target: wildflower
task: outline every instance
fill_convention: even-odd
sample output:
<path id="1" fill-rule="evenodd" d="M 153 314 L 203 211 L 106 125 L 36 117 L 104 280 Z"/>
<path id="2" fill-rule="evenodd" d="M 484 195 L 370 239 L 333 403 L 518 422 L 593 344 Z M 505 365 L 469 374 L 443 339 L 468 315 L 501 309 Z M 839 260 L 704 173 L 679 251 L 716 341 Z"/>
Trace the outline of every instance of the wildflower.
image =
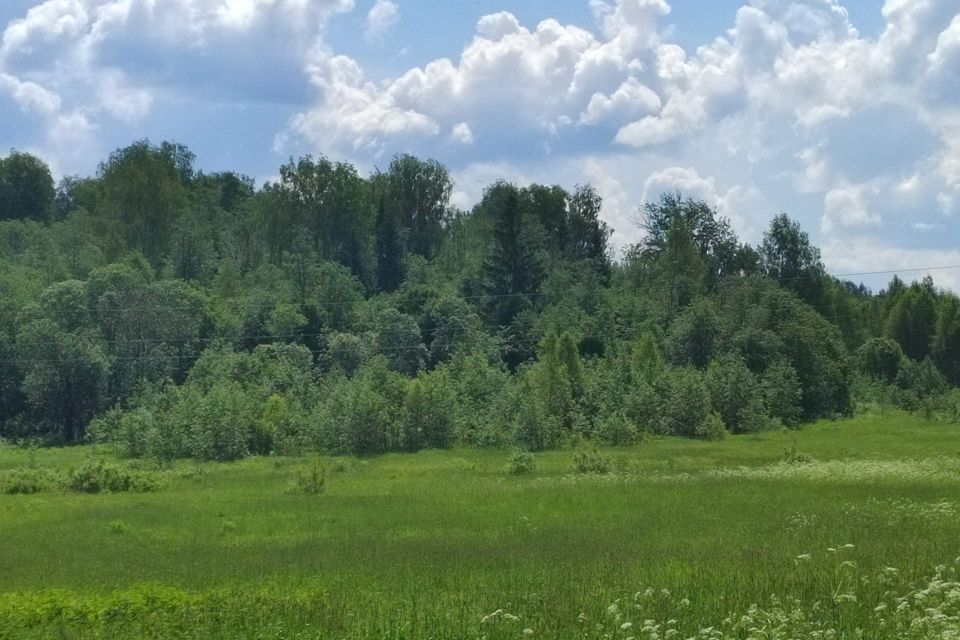
<path id="1" fill-rule="evenodd" d="M 620 625 L 620 630 L 623 631 L 629 630 L 633 626 L 632 622 L 624 622 L 624 623 Z"/>
<path id="2" fill-rule="evenodd" d="M 534 633 L 533 629 L 529 628 L 525 628 L 522 633 L 526 636 L 532 636 Z"/>
<path id="3" fill-rule="evenodd" d="M 484 624 L 490 620 L 495 618 L 503 614 L 503 609 L 497 609 L 497 610 L 481 618 L 481 624 Z"/>

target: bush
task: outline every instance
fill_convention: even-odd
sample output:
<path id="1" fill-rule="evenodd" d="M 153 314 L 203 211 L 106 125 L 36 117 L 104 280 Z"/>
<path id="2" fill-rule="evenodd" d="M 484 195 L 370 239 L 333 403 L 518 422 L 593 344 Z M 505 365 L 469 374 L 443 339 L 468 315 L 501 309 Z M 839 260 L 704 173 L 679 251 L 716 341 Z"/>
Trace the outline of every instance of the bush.
<path id="1" fill-rule="evenodd" d="M 715 412 L 711 412 L 698 427 L 697 436 L 705 440 L 712 441 L 721 440 L 725 438 L 727 434 L 727 429 L 721 417 Z"/>
<path id="2" fill-rule="evenodd" d="M 67 478 L 66 487 L 72 491 L 82 493 L 120 492 L 150 492 L 159 488 L 159 478 L 154 474 L 132 471 L 119 466 L 101 461 L 89 460 L 79 467 L 71 471 Z"/>
<path id="3" fill-rule="evenodd" d="M 588 474 L 607 474 L 612 470 L 613 464 L 612 459 L 604 456 L 594 449 L 591 451 L 582 451 L 574 454 L 573 465 L 572 470 L 577 473 Z"/>
<path id="4" fill-rule="evenodd" d="M 535 460 L 533 454 L 528 451 L 518 449 L 511 456 L 509 464 L 509 473 L 515 475 L 520 475 L 532 473 L 535 469 Z"/>
<path id="5" fill-rule="evenodd" d="M 802 390 L 795 370 L 787 361 L 778 361 L 769 366 L 762 376 L 761 383 L 767 410 L 771 418 L 777 419 L 784 425 L 788 427 L 796 427 L 800 423 L 802 416 L 801 400 L 802 396 Z"/>
<path id="6" fill-rule="evenodd" d="M 663 423 L 668 434 L 680 436 L 695 437 L 712 410 L 709 394 L 699 373 L 695 370 L 686 368 L 672 371 L 669 389 L 666 401 L 663 406 Z"/>
<path id="7" fill-rule="evenodd" d="M 874 338 L 865 342 L 857 351 L 857 358 L 860 370 L 864 373 L 876 379 L 889 384 L 894 382 L 904 364 L 905 357 L 900 346 L 895 340 L 888 338 Z"/>
<path id="8" fill-rule="evenodd" d="M 614 446 L 620 446 L 634 444 L 640 439 L 640 434 L 635 423 L 633 423 L 622 411 L 618 411 L 602 419 L 599 423 L 596 430 L 596 435 L 603 443 Z"/>
<path id="9" fill-rule="evenodd" d="M 726 357 L 713 360 L 708 369 L 705 381 L 709 391 L 713 410 L 718 413 L 724 424 L 728 425 L 734 433 L 746 433 L 760 430 L 765 417 L 765 409 L 761 395 L 762 390 L 755 377 L 743 360 L 737 357 Z"/>
<path id="10" fill-rule="evenodd" d="M 0 494 L 13 495 L 17 494 L 26 495 L 34 494 L 57 489 L 62 485 L 63 480 L 61 476 L 53 471 L 41 469 L 21 469 L 8 472 L 0 476 Z"/>

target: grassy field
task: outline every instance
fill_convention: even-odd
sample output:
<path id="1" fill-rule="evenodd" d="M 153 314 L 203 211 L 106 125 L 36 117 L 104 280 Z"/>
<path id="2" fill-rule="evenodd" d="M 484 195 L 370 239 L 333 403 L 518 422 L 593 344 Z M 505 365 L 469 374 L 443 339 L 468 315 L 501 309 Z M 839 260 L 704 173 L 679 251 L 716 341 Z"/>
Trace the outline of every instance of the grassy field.
<path id="1" fill-rule="evenodd" d="M 904 413 L 813 425 L 801 431 L 702 442 L 667 439 L 599 453 L 613 462 L 610 474 L 572 472 L 573 450 L 537 454 L 535 472 L 518 476 L 508 473 L 509 452 L 462 450 L 386 456 L 370 460 L 326 459 L 326 490 L 318 496 L 291 490 L 307 460 L 266 458 L 230 464 L 181 463 L 166 471 L 147 470 L 162 483 L 155 492 L 86 494 L 57 489 L 30 495 L 0 495 L 0 638 L 773 638 L 960 638 L 960 585 L 955 558 L 960 554 L 960 426 L 928 423 Z M 109 449 L 28 450 L 0 447 L 0 486 L 18 470 L 69 469 L 92 457 L 114 459 Z"/>

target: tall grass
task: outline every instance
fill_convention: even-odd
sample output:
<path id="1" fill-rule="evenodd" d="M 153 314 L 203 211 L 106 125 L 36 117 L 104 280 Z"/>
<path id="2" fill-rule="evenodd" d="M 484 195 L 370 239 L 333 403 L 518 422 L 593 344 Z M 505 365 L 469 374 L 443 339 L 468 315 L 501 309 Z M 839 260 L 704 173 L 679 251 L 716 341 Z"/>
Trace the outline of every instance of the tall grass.
<path id="1" fill-rule="evenodd" d="M 62 490 L 0 497 L 0 638 L 56 637 L 471 638 L 856 638 L 956 638 L 959 594 L 953 564 L 960 551 L 960 428 L 926 423 L 902 413 L 817 425 L 804 431 L 729 438 L 720 442 L 650 441 L 634 448 L 600 450 L 610 469 L 604 474 L 574 472 L 575 450 L 539 453 L 532 473 L 510 474 L 510 452 L 462 450 L 386 456 L 370 460 L 327 459 L 323 493 L 290 492 L 306 461 L 265 457 L 229 464 L 184 464 L 168 472 L 163 487 L 155 493 L 74 494 Z M 90 452 L 73 449 L 37 452 L 35 464 L 39 469 L 77 467 Z M 0 470 L 25 467 L 23 451 L 0 448 Z"/>

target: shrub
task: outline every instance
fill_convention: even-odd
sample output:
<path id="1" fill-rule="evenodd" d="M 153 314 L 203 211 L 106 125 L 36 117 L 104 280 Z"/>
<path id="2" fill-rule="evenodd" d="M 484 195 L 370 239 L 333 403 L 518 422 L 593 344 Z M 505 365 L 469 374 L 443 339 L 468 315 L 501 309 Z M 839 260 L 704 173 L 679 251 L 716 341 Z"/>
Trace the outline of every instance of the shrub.
<path id="1" fill-rule="evenodd" d="M 788 427 L 796 427 L 800 423 L 802 416 L 801 400 L 802 396 L 802 390 L 795 370 L 787 361 L 778 361 L 769 366 L 762 376 L 761 383 L 766 406 L 771 418 L 778 419 L 784 425 Z"/>
<path id="2" fill-rule="evenodd" d="M 603 443 L 614 446 L 619 446 L 633 444 L 639 440 L 640 436 L 637 425 L 633 422 L 621 411 L 617 411 L 601 420 L 597 426 L 596 435 Z"/>
<path id="3" fill-rule="evenodd" d="M 132 471 L 116 465 L 107 463 L 101 460 L 89 460 L 81 466 L 71 471 L 67 478 L 66 487 L 71 491 L 83 493 L 118 492 L 150 492 L 159 488 L 159 478 L 154 474 Z"/>
<path id="4" fill-rule="evenodd" d="M 702 424 L 711 413 L 711 406 L 709 394 L 700 375 L 696 370 L 686 368 L 672 371 L 668 395 L 663 406 L 663 423 L 668 434 L 689 437 L 695 436 L 700 429 Z"/>
<path id="5" fill-rule="evenodd" d="M 582 451 L 574 454 L 573 465 L 573 472 L 585 474 L 606 474 L 610 472 L 613 466 L 612 459 L 604 456 L 594 449 L 591 451 Z"/>
<path id="6" fill-rule="evenodd" d="M 767 412 L 767 409 L 762 398 L 758 396 L 754 396 L 740 410 L 737 417 L 738 421 L 738 431 L 741 433 L 758 433 L 770 429 L 773 422 Z"/>
<path id="7" fill-rule="evenodd" d="M 289 418 L 286 399 L 278 394 L 273 394 L 267 400 L 259 418 L 254 424 L 250 438 L 250 448 L 252 452 L 261 455 L 267 455 L 272 452 L 277 434 Z"/>
<path id="8" fill-rule="evenodd" d="M 900 346 L 895 340 L 888 338 L 874 338 L 866 341 L 858 350 L 857 355 L 858 363 L 861 371 L 872 377 L 888 384 L 894 382 L 904 364 L 905 357 Z"/>
<path id="9" fill-rule="evenodd" d="M 62 477 L 49 469 L 31 469 L 14 470 L 0 476 L 0 493 L 11 495 L 19 494 L 26 495 L 39 493 L 54 490 L 60 487 L 62 483 Z"/>
<path id="10" fill-rule="evenodd" d="M 509 473 L 515 475 L 520 475 L 532 473 L 535 469 L 535 460 L 533 454 L 527 451 L 518 448 L 511 456 L 509 463 Z"/>
<path id="11" fill-rule="evenodd" d="M 406 384 L 402 410 L 403 420 L 403 448 L 407 451 L 415 451 L 424 447 L 441 449 L 448 447 L 453 435 L 453 421 L 452 416 L 456 402 L 449 380 L 449 375 L 441 369 L 426 375 L 422 374 Z"/>
<path id="12" fill-rule="evenodd" d="M 699 426 L 697 432 L 697 436 L 705 440 L 713 441 L 717 440 L 721 440 L 725 438 L 727 434 L 726 427 L 721 417 L 715 412 L 711 412 L 703 421 Z"/>

